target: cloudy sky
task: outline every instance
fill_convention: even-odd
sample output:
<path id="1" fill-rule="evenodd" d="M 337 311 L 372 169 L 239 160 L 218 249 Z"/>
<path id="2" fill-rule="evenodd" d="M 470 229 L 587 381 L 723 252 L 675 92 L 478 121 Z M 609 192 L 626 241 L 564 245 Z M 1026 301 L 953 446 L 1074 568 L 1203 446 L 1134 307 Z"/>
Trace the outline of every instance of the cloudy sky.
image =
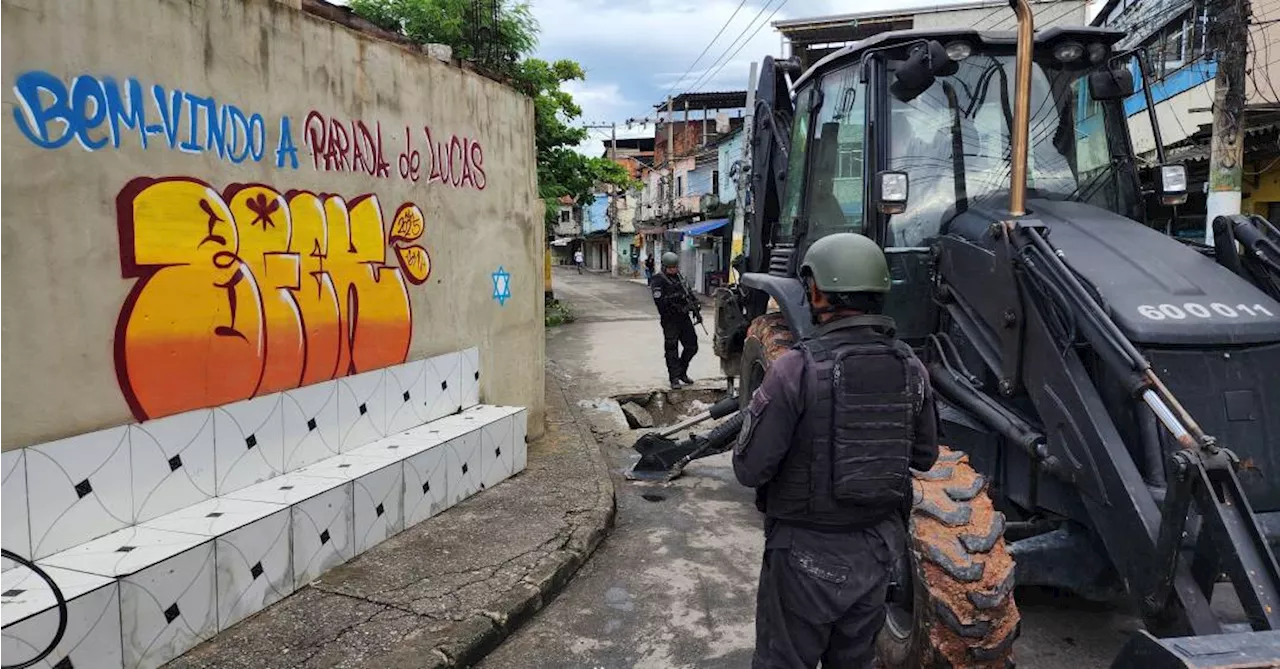
<path id="1" fill-rule="evenodd" d="M 691 90 L 704 91 L 745 90 L 749 63 L 766 55 L 780 55 L 781 37 L 771 24 L 775 21 L 905 6 L 946 4 L 949 0 L 747 0 L 530 0 L 541 31 L 537 56 L 549 60 L 567 58 L 580 62 L 588 74 L 585 81 L 571 82 L 568 88 L 584 111 L 582 122 L 603 123 L 654 114 L 653 106 L 668 95 Z M 598 156 L 602 151 L 600 140 L 608 137 L 608 130 L 595 132 L 595 137 L 585 149 Z M 652 124 L 646 129 L 620 130 L 619 136 L 653 136 Z M 699 61 L 695 61 L 723 26 L 727 26 Z"/>

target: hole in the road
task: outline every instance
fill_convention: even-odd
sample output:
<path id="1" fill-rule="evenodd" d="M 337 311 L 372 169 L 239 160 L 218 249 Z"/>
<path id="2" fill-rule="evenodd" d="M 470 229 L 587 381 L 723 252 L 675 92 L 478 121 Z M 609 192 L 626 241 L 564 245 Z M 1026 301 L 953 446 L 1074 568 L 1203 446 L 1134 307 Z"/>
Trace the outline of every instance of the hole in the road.
<path id="1" fill-rule="evenodd" d="M 663 501 L 667 498 L 663 495 L 652 493 L 647 493 L 640 496 L 647 501 L 652 502 L 659 502 Z"/>
<path id="2" fill-rule="evenodd" d="M 630 429 L 647 429 L 671 425 L 709 409 L 712 405 L 726 396 L 725 389 L 688 389 L 655 391 L 644 393 L 632 393 L 614 396 L 613 399 L 621 406 Z"/>

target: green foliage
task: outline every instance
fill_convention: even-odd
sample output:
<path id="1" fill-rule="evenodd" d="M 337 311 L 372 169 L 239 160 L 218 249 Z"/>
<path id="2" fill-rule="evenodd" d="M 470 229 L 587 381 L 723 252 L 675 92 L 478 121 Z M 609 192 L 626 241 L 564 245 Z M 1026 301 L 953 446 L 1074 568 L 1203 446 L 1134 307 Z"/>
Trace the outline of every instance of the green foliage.
<path id="1" fill-rule="evenodd" d="M 497 29 L 484 25 L 486 41 L 496 42 L 496 51 L 503 55 L 497 61 L 489 60 L 475 53 L 473 30 L 468 26 L 472 16 L 472 0 L 351 0 L 350 6 L 356 14 L 385 29 L 398 32 L 419 44 L 436 43 L 449 45 L 459 59 L 479 61 L 509 78 L 512 85 L 533 100 L 535 117 L 535 143 L 537 155 L 539 195 L 546 203 L 546 226 L 551 227 L 557 218 L 560 196 L 570 196 L 583 206 L 593 202 L 592 192 L 602 183 L 628 189 L 640 187 L 623 167 L 603 158 L 583 156 L 572 149 L 588 138 L 588 130 L 570 125 L 583 111 L 562 87 L 567 82 L 584 80 L 586 75 L 580 64 L 571 60 L 548 61 L 527 57 L 537 46 L 538 26 L 527 3 L 515 3 L 499 0 Z"/>
<path id="2" fill-rule="evenodd" d="M 571 323 L 576 320 L 576 316 L 571 308 L 568 304 L 554 299 L 546 301 L 545 315 L 544 319 L 546 327 L 554 327 L 562 324 Z"/>

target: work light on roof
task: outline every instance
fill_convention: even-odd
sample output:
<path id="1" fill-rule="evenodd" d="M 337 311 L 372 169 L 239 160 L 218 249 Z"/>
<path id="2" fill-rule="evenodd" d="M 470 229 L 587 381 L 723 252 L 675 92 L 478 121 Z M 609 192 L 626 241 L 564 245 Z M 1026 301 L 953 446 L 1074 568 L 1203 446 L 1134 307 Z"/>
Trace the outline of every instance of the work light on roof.
<path id="1" fill-rule="evenodd" d="M 1054 57 L 1061 62 L 1066 63 L 1074 62 L 1082 58 L 1085 54 L 1085 50 L 1083 46 L 1076 42 L 1064 42 L 1055 46 L 1053 50 Z"/>

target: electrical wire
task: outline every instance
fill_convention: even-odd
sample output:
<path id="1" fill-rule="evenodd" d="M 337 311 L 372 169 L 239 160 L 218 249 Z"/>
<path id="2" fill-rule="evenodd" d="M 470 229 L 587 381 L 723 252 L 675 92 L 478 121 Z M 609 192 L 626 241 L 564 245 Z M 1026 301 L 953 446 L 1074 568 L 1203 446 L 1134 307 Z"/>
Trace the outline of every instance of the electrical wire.
<path id="1" fill-rule="evenodd" d="M 689 67 L 671 86 L 663 97 L 669 97 L 674 91 L 685 79 L 693 70 L 693 69 L 730 24 L 745 4 L 747 0 L 741 0 L 738 6 L 716 34 L 704 48 Z"/>
<path id="2" fill-rule="evenodd" d="M 32 658 L 20 663 L 0 665 L 0 669 L 25 669 L 42 662 L 56 649 L 61 642 L 65 634 L 69 618 L 67 602 L 63 593 L 57 584 L 49 574 L 33 562 L 6 549 L 0 549 L 0 556 L 10 560 L 32 571 L 49 586 L 55 599 L 58 615 L 58 623 L 52 640 L 43 651 Z"/>
<path id="3" fill-rule="evenodd" d="M 764 13 L 775 0 L 767 0 L 757 13 L 747 24 L 734 40 L 730 42 L 718 58 L 709 65 L 699 78 L 689 85 L 688 90 L 693 93 L 698 90 L 700 86 L 709 83 L 709 77 L 714 77 L 727 62 L 726 55 L 730 59 L 749 42 L 778 10 L 790 0 L 784 0 L 754 32 L 744 41 L 743 37 L 747 32 Z M 729 55 L 736 45 L 738 49 Z"/>
<path id="4" fill-rule="evenodd" d="M 696 92 L 713 81 L 715 76 L 727 65 L 732 62 L 734 57 L 744 48 L 748 45 L 755 36 L 768 24 L 770 19 L 784 6 L 790 1 L 788 0 L 783 0 L 757 28 L 751 35 L 747 37 L 729 57 L 729 58 L 719 65 L 698 88 L 694 88 L 692 92 Z"/>

